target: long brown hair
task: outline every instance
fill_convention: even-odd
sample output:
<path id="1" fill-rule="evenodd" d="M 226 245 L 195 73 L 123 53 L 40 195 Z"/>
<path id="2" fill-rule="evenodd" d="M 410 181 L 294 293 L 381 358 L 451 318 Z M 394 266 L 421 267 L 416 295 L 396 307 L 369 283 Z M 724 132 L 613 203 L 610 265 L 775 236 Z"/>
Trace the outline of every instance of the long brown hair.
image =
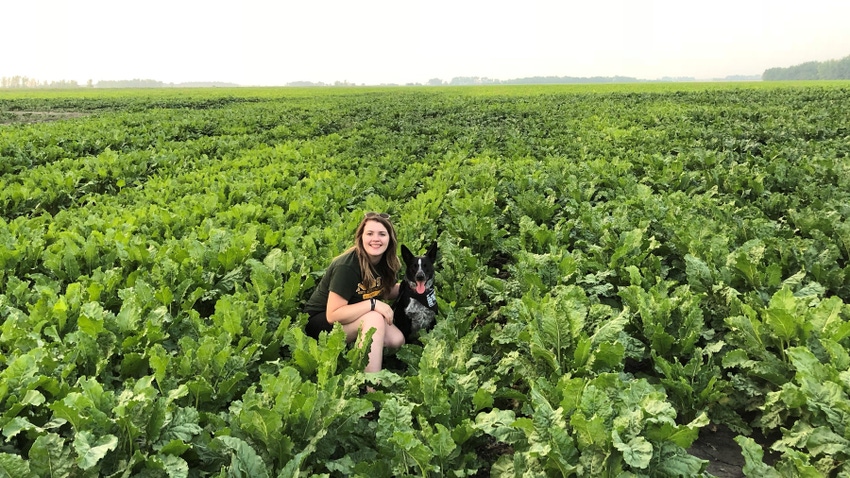
<path id="1" fill-rule="evenodd" d="M 349 250 L 354 250 L 357 255 L 364 284 L 371 284 L 380 276 L 382 287 L 382 296 L 387 296 L 392 290 L 396 282 L 398 273 L 402 267 L 397 252 L 398 244 L 395 229 L 388 215 L 382 214 L 367 213 L 355 231 L 354 245 Z M 383 225 L 387 230 L 389 238 L 387 248 L 378 264 L 372 265 L 362 243 L 362 238 L 366 223 L 372 220 Z"/>

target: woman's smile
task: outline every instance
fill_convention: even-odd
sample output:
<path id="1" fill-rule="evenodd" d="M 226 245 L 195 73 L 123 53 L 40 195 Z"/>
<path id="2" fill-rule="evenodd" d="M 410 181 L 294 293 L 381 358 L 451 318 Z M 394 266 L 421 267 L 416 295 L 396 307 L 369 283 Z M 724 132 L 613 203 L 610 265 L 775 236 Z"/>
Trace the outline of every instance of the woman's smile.
<path id="1" fill-rule="evenodd" d="M 368 246 L 376 253 L 382 253 L 383 249 L 384 243 L 380 241 L 370 241 Z"/>

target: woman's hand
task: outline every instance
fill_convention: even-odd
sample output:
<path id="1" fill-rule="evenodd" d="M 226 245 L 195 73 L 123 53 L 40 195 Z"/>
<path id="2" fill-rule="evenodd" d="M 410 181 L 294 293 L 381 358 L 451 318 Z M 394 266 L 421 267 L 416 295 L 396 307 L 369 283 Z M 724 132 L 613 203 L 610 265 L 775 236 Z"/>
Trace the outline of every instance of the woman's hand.
<path id="1" fill-rule="evenodd" d="M 382 301 L 378 300 L 374 309 L 383 315 L 387 324 L 392 326 L 394 317 L 394 311 L 390 305 Z"/>

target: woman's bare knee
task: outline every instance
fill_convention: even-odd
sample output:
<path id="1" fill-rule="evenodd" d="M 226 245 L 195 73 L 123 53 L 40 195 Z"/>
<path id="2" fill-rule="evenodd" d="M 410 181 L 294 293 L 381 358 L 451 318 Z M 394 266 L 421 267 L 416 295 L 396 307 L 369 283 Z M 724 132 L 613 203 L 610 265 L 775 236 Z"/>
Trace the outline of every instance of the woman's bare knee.
<path id="1" fill-rule="evenodd" d="M 388 348 L 398 349 L 402 347 L 405 343 L 405 338 L 402 332 L 397 327 L 393 326 L 388 326 L 385 333 L 384 342 L 384 346 Z"/>
<path id="2" fill-rule="evenodd" d="M 371 329 L 375 329 L 375 333 L 383 337 L 386 324 L 381 315 L 376 312 L 371 312 L 362 316 L 360 319 L 343 326 L 349 342 L 354 340 L 361 336 L 364 336 Z"/>
<path id="3" fill-rule="evenodd" d="M 384 336 L 387 328 L 386 322 L 383 316 L 377 312 L 369 312 L 363 316 L 361 320 L 363 333 L 367 332 L 371 328 L 376 329 L 375 333 Z"/>

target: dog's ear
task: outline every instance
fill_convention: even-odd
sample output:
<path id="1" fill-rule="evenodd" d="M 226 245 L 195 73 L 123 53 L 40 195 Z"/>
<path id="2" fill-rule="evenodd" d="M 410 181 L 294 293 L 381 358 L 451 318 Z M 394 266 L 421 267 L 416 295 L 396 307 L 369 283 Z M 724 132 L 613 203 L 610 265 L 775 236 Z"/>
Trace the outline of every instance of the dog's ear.
<path id="1" fill-rule="evenodd" d="M 436 262 L 437 251 L 438 247 L 437 245 L 437 241 L 433 241 L 431 245 L 429 247 L 426 253 L 426 256 L 430 259 L 432 263 Z"/>
<path id="2" fill-rule="evenodd" d="M 402 257 L 404 262 L 407 263 L 411 262 L 414 256 L 413 254 L 406 245 L 402 244 L 401 247 Z"/>

